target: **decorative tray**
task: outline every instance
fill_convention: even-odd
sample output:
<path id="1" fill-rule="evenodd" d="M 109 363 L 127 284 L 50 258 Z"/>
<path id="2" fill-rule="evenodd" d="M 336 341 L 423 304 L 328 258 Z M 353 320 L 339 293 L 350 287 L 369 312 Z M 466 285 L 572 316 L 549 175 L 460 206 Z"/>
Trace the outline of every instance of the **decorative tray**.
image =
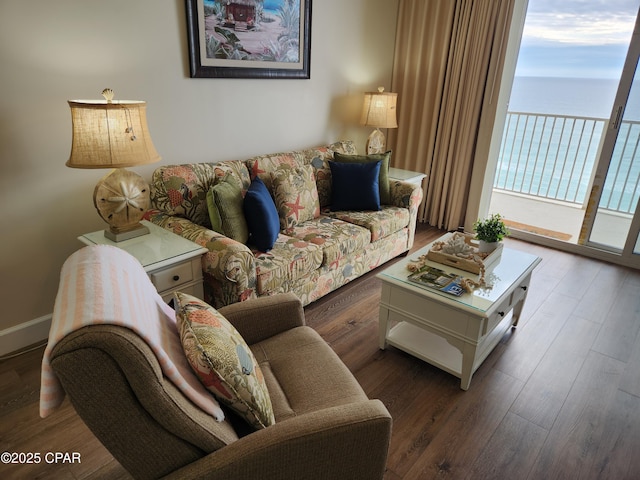
<path id="1" fill-rule="evenodd" d="M 473 235 L 455 232 L 450 239 L 445 242 L 435 242 L 427 254 L 427 258 L 432 261 L 476 274 L 479 274 L 490 265 L 500 258 L 502 252 L 503 244 L 500 242 L 495 250 L 489 253 L 480 252 L 478 248 L 478 243 L 473 237 Z"/>

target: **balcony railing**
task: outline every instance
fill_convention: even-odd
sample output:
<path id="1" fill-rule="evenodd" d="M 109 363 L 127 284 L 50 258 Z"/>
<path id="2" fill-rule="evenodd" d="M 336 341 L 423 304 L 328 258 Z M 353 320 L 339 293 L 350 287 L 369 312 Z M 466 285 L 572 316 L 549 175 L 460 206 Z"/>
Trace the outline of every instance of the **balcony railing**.
<path id="1" fill-rule="evenodd" d="M 542 198 L 583 205 L 587 199 L 590 189 L 594 167 L 600 148 L 600 143 L 607 119 L 517 112 L 508 112 L 497 167 L 494 188 Z M 600 208 L 626 213 L 633 213 L 640 194 L 640 122 L 623 121 L 620 127 L 619 135 L 600 203 Z"/>

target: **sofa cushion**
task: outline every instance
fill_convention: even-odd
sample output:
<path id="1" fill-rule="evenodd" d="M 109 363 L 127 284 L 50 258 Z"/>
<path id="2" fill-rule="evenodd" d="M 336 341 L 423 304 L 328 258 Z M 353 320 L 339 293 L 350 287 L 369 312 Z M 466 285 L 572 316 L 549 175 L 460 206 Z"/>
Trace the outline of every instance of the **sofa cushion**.
<path id="1" fill-rule="evenodd" d="M 336 162 L 347 163 L 364 163 L 381 161 L 378 184 L 381 204 L 390 204 L 391 197 L 390 193 L 389 174 L 391 151 L 381 154 L 359 155 L 353 155 L 343 154 L 339 152 L 335 152 L 334 159 Z"/>
<path id="2" fill-rule="evenodd" d="M 269 191 L 272 191 L 271 171 L 272 172 L 278 169 L 297 168 L 304 165 L 303 158 L 300 152 L 292 152 L 268 155 L 264 155 L 253 157 L 247 160 L 246 163 L 252 179 L 259 177 L 264 183 Z"/>
<path id="3" fill-rule="evenodd" d="M 230 175 L 238 181 L 243 191 L 243 195 L 249 187 L 251 182 L 251 178 L 245 162 L 238 160 L 221 161 L 214 165 L 214 174 L 217 180 L 217 181 Z"/>
<path id="4" fill-rule="evenodd" d="M 335 406 L 366 400 L 366 395 L 357 381 L 331 348 L 311 327 L 303 326 L 292 329 L 251 346 L 257 360 L 263 372 L 271 396 L 275 417 L 278 422 L 297 416 Z"/>
<path id="5" fill-rule="evenodd" d="M 244 216 L 243 205 L 244 201 L 241 186 L 236 178 L 230 174 L 228 174 L 211 187 L 207 195 L 207 202 L 210 220 L 213 230 L 237 241 L 241 243 L 247 243 L 249 236 L 249 230 Z"/>
<path id="6" fill-rule="evenodd" d="M 152 180 L 150 186 L 151 198 L 154 208 L 160 209 L 167 214 L 186 218 L 199 225 L 210 227 L 210 220 L 206 200 L 206 196 L 215 179 L 213 164 L 201 163 L 197 164 L 169 165 L 157 168 L 152 175 Z"/>
<path id="7" fill-rule="evenodd" d="M 177 324 L 182 344 L 189 363 L 196 374 L 202 382 L 219 400 L 227 405 L 244 418 L 248 423 L 256 428 L 264 428 L 275 423 L 271 401 L 262 371 L 251 350 L 237 331 L 219 312 L 198 298 L 176 291 L 174 295 Z"/>
<path id="8" fill-rule="evenodd" d="M 386 205 L 381 207 L 381 211 L 343 211 L 333 212 L 326 208 L 321 212 L 325 215 L 366 228 L 371 232 L 371 241 L 373 242 L 386 237 L 408 226 L 409 225 L 410 215 L 408 209 L 399 207 L 395 207 Z"/>
<path id="9" fill-rule="evenodd" d="M 260 295 L 280 291 L 284 285 L 294 283 L 313 272 L 320 267 L 323 261 L 323 250 L 320 246 L 281 234 L 268 253 L 254 251 L 256 265 L 257 283 L 256 289 Z"/>
<path id="10" fill-rule="evenodd" d="M 322 265 L 327 266 L 333 264 L 343 257 L 364 249 L 371 242 L 371 235 L 369 230 L 353 224 L 325 216 L 321 216 L 316 219 L 307 221 L 293 227 L 287 231 L 287 235 L 321 247 L 323 252 L 323 260 Z"/>
<path id="11" fill-rule="evenodd" d="M 304 164 L 311 164 L 315 171 L 316 182 L 321 208 L 329 205 L 331 201 L 331 173 L 328 161 L 333 160 L 335 152 L 352 155 L 357 154 L 357 150 L 353 141 L 340 141 L 326 146 L 318 147 L 304 150 L 301 152 L 304 159 Z"/>
<path id="12" fill-rule="evenodd" d="M 279 169 L 271 173 L 274 199 L 279 216 L 281 230 L 285 230 L 305 221 L 318 217 L 320 213 L 320 207 L 314 174 L 312 166 L 308 165 L 304 167 Z"/>
<path id="13" fill-rule="evenodd" d="M 272 198 L 266 187 L 260 178 L 256 177 L 252 182 L 245 196 L 243 208 L 250 235 L 250 242 L 261 251 L 266 252 L 270 250 L 278 237 L 280 224 L 278 213 Z"/>
<path id="14" fill-rule="evenodd" d="M 381 161 L 365 163 L 342 163 L 329 161 L 332 175 L 332 192 L 331 211 L 352 210 L 380 210 L 380 201 L 379 188 L 378 184 Z"/>

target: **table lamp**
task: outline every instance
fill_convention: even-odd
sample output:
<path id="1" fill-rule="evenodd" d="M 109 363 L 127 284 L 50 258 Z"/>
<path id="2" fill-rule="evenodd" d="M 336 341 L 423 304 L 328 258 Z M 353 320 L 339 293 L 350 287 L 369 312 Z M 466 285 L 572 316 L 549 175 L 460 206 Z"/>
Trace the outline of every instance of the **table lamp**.
<path id="1" fill-rule="evenodd" d="M 152 142 L 146 121 L 146 101 L 113 101 L 113 92 L 110 88 L 102 91 L 105 100 L 72 100 L 68 101 L 71 110 L 73 134 L 70 158 L 66 163 L 67 167 L 92 169 L 103 168 L 115 169 L 99 181 L 94 190 L 94 204 L 101 218 L 109 225 L 109 229 L 105 230 L 105 237 L 116 242 L 148 234 L 150 230 L 139 222 L 150 206 L 149 185 L 141 176 L 124 168 L 157 162 L 161 159 Z"/>
<path id="2" fill-rule="evenodd" d="M 368 154 L 384 153 L 386 149 L 386 138 L 379 128 L 397 128 L 396 111 L 397 93 L 384 92 L 384 87 L 379 87 L 377 92 L 366 92 L 363 108 L 361 120 L 362 125 L 375 128 L 368 138 L 366 148 Z"/>

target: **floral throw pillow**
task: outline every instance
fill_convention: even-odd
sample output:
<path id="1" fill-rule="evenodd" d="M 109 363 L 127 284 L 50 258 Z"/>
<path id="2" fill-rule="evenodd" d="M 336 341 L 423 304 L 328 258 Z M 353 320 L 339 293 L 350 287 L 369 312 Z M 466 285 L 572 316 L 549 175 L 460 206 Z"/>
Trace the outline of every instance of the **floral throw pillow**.
<path id="1" fill-rule="evenodd" d="M 174 292 L 174 299 L 178 327 L 183 348 L 190 365 L 204 386 L 215 395 L 217 399 L 227 405 L 245 419 L 249 424 L 258 429 L 267 427 L 275 423 L 271 401 L 262 372 L 246 342 L 232 325 L 215 309 L 196 297 L 179 292 Z"/>
<path id="2" fill-rule="evenodd" d="M 274 199 L 280 220 L 281 229 L 285 230 L 305 221 L 317 218 L 320 214 L 320 205 L 313 167 L 309 165 L 292 169 L 279 169 L 271 173 Z"/>

